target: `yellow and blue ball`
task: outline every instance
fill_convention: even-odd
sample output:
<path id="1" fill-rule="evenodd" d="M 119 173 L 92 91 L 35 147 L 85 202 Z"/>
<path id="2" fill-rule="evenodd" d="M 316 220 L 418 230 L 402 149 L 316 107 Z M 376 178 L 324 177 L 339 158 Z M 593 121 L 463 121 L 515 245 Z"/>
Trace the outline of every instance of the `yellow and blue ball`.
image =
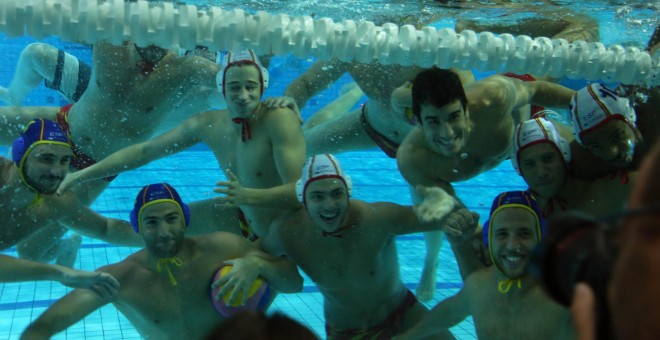
<path id="1" fill-rule="evenodd" d="M 267 308 L 270 297 L 269 285 L 265 279 L 259 276 L 252 284 L 248 292 L 248 298 L 245 305 L 240 306 L 239 304 L 242 299 L 242 293 L 239 293 L 233 304 L 229 302 L 229 297 L 233 294 L 233 289 L 226 292 L 220 300 L 215 298 L 219 291 L 224 285 L 219 286 L 211 289 L 211 300 L 216 310 L 225 317 L 229 317 L 243 310 L 256 310 L 263 311 Z M 225 265 L 218 270 L 214 276 L 212 282 L 216 281 L 228 274 L 234 266 L 229 265 Z"/>

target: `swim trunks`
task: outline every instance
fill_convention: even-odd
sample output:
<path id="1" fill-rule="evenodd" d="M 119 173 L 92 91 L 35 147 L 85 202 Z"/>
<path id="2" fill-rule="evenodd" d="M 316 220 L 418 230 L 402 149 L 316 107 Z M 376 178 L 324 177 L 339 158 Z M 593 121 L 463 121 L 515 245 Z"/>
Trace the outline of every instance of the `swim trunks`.
<path id="1" fill-rule="evenodd" d="M 345 329 L 333 328 L 326 323 L 326 335 L 328 340 L 352 339 L 390 339 L 399 332 L 401 331 L 401 325 L 406 314 L 411 308 L 419 303 L 413 293 L 407 290 L 407 293 L 401 304 L 387 317 L 379 324 L 369 329 Z"/>
<path id="2" fill-rule="evenodd" d="M 532 76 L 528 74 L 521 75 L 512 73 L 508 72 L 510 73 L 501 74 L 504 76 L 520 79 L 520 80 L 528 82 L 532 81 L 536 81 L 536 79 Z M 541 106 L 532 104 L 531 106 L 530 113 L 530 118 L 534 119 L 538 117 L 539 113 L 545 110 L 545 108 Z"/>
<path id="3" fill-rule="evenodd" d="M 79 170 L 84 169 L 93 165 L 98 162 L 92 158 L 79 150 L 72 140 L 70 132 L 70 127 L 68 123 L 68 116 L 71 108 L 74 104 L 70 104 L 60 108 L 57 113 L 57 123 L 62 130 L 64 131 L 71 146 L 73 153 L 73 157 L 71 161 L 71 166 Z M 118 176 L 116 175 L 107 177 L 103 179 L 109 182 L 115 179 Z"/>
<path id="4" fill-rule="evenodd" d="M 76 57 L 61 50 L 58 50 L 58 55 L 56 67 L 52 82 L 47 80 L 44 81 L 46 87 L 53 89 L 59 92 L 68 99 L 74 102 L 78 101 L 87 88 L 91 75 L 91 66 L 79 61 Z"/>
<path id="5" fill-rule="evenodd" d="M 369 136 L 388 157 L 392 158 L 396 158 L 397 151 L 400 145 L 399 144 L 388 139 L 388 138 L 377 131 L 371 126 L 366 117 L 366 105 L 362 105 L 360 117 L 361 124 L 365 131 Z"/>
<path id="6" fill-rule="evenodd" d="M 238 209 L 238 213 L 239 225 L 241 231 L 241 235 L 247 240 L 251 242 L 253 242 L 259 239 L 259 238 L 254 232 L 241 209 Z"/>

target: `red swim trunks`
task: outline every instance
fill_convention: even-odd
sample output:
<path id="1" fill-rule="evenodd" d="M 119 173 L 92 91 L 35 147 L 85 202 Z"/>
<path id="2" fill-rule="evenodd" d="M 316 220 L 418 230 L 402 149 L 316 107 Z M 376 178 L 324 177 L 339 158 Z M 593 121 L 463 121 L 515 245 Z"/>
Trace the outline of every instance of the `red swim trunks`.
<path id="1" fill-rule="evenodd" d="M 238 213 L 239 225 L 241 232 L 242 236 L 247 240 L 251 242 L 253 242 L 259 239 L 259 237 L 255 234 L 253 230 L 250 226 L 243 212 L 239 208 Z"/>
<path id="2" fill-rule="evenodd" d="M 365 131 L 369 136 L 380 148 L 385 154 L 391 158 L 396 158 L 397 151 L 400 145 L 397 143 L 392 141 L 377 131 L 371 126 L 366 117 L 366 105 L 362 105 L 361 113 L 360 116 L 361 124 Z"/>
<path id="3" fill-rule="evenodd" d="M 418 301 L 412 292 L 408 291 L 406 296 L 398 307 L 394 310 L 379 324 L 369 329 L 343 329 L 333 328 L 326 323 L 326 335 L 328 340 L 350 339 L 390 339 L 399 332 L 405 315 L 412 307 L 419 303 Z"/>
<path id="4" fill-rule="evenodd" d="M 79 170 L 84 169 L 92 165 L 96 164 L 97 161 L 92 158 L 79 150 L 72 140 L 70 132 L 70 127 L 68 121 L 68 116 L 71 108 L 74 104 L 70 104 L 60 108 L 57 113 L 57 123 L 62 130 L 66 133 L 68 140 L 73 152 L 73 158 L 71 162 L 71 166 Z M 103 179 L 107 181 L 111 181 L 115 179 L 117 175 L 109 177 Z"/>

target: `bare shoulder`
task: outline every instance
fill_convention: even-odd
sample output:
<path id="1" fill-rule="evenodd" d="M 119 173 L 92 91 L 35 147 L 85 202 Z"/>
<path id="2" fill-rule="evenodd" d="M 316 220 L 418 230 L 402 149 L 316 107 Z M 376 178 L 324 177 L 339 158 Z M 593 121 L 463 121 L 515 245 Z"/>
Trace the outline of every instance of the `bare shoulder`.
<path id="1" fill-rule="evenodd" d="M 268 238 L 273 237 L 276 239 L 289 239 L 300 234 L 302 230 L 304 230 L 308 222 L 308 218 L 306 210 L 303 208 L 298 208 L 298 209 L 287 212 L 281 214 L 270 224 Z"/>
<path id="2" fill-rule="evenodd" d="M 230 247 L 231 248 L 239 247 L 244 248 L 248 246 L 249 242 L 244 238 L 236 234 L 222 231 L 218 231 L 194 237 L 190 237 L 190 239 L 195 241 L 198 246 L 202 249 L 216 250 Z"/>
<path id="3" fill-rule="evenodd" d="M 294 111 L 287 107 L 281 108 L 276 108 L 270 109 L 264 106 L 261 107 L 264 111 L 263 118 L 265 123 L 269 126 L 292 126 L 301 129 L 301 123 L 297 115 Z"/>
<path id="4" fill-rule="evenodd" d="M 623 199 L 626 199 L 637 177 L 637 172 L 624 172 L 620 171 L 612 175 L 606 175 L 590 182 L 589 191 L 598 196 L 605 195 L 602 197 L 607 197 Z"/>
<path id="5" fill-rule="evenodd" d="M 349 224 L 355 223 L 374 231 L 377 235 L 388 236 L 399 233 L 400 227 L 410 225 L 405 222 L 418 219 L 410 206 L 405 206 L 390 202 L 366 202 L 354 199 L 351 199 L 349 214 Z"/>
<path id="6" fill-rule="evenodd" d="M 416 165 L 417 162 L 421 161 L 422 157 L 426 156 L 426 148 L 424 144 L 424 137 L 422 129 L 417 126 L 410 130 L 410 131 L 400 146 L 396 156 L 397 162 L 401 166 L 412 165 Z"/>
<path id="7" fill-rule="evenodd" d="M 392 216 L 401 213 L 406 209 L 411 208 L 390 202 L 376 202 L 370 203 L 355 199 L 351 199 L 351 209 L 353 210 L 353 214 L 357 215 L 358 219 L 365 222 L 378 224 L 382 223 L 386 223 L 390 220 Z"/>
<path id="8" fill-rule="evenodd" d="M 470 104 L 491 105 L 506 98 L 511 92 L 516 91 L 513 82 L 517 79 L 499 75 L 493 75 L 472 83 L 466 86 L 466 95 Z"/>
<path id="9" fill-rule="evenodd" d="M 423 132 L 420 127 L 415 127 L 409 133 L 397 152 L 397 164 L 399 172 L 410 185 L 433 185 L 436 180 L 440 179 L 441 171 L 437 171 L 444 168 L 443 164 L 447 162 L 447 158 L 429 149 L 425 144 Z"/>
<path id="10" fill-rule="evenodd" d="M 464 290 L 470 294 L 470 295 L 475 296 L 478 294 L 486 294 L 492 290 L 487 288 L 490 285 L 496 285 L 494 277 L 495 277 L 494 268 L 493 266 L 484 268 L 475 271 L 467 277 L 464 283 Z"/>

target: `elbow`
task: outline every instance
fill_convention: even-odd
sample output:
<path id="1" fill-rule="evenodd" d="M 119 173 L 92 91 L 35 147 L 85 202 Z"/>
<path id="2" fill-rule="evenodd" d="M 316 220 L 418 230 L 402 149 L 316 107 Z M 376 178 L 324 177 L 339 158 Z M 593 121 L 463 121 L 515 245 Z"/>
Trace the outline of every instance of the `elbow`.
<path id="1" fill-rule="evenodd" d="M 291 289 L 284 293 L 297 293 L 302 291 L 303 289 L 303 279 L 300 275 L 296 275 L 296 277 L 292 281 L 290 287 Z"/>
<path id="2" fill-rule="evenodd" d="M 294 292 L 301 292 L 303 289 L 303 285 L 304 281 L 302 277 L 303 276 L 297 275 L 296 279 L 296 283 Z"/>
<path id="3" fill-rule="evenodd" d="M 278 287 L 276 288 L 279 292 L 287 294 L 296 293 L 301 292 L 303 288 L 303 278 L 296 271 L 296 275 L 286 279 L 286 283 L 281 286 L 283 287 Z M 282 289 L 277 289 L 277 288 L 281 288 Z"/>

